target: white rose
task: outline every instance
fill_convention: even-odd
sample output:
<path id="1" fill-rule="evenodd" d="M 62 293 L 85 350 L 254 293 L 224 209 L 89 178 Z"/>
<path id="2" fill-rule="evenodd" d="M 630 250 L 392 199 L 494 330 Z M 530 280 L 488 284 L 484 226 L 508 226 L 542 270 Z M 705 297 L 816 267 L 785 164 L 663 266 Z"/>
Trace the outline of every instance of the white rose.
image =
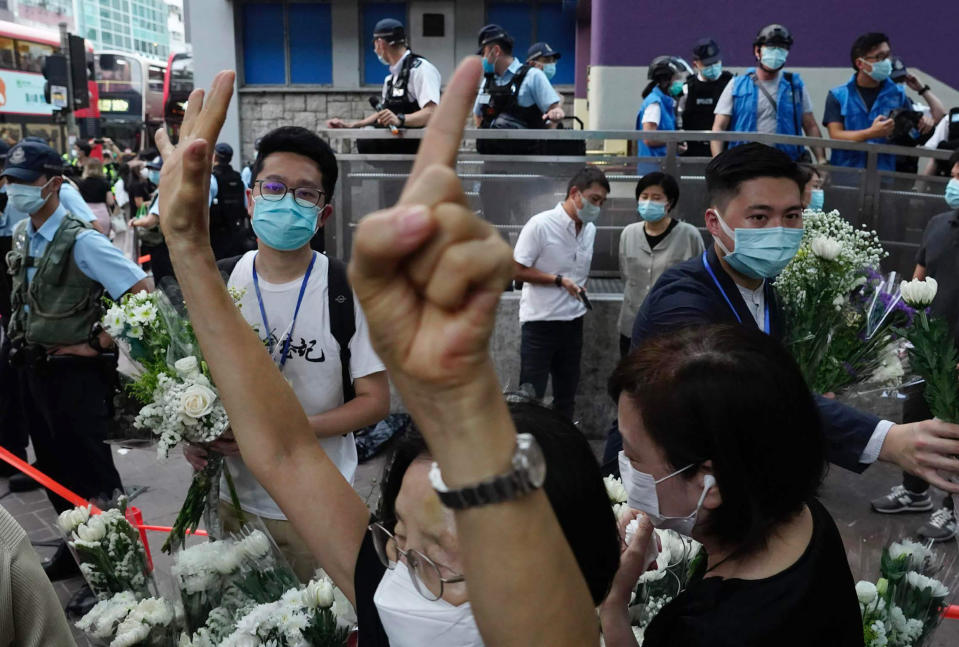
<path id="1" fill-rule="evenodd" d="M 65 534 L 71 533 L 81 524 L 85 523 L 90 518 L 90 511 L 89 507 L 78 507 L 73 509 L 65 511 L 59 515 L 58 522 Z"/>
<path id="2" fill-rule="evenodd" d="M 612 476 L 608 476 L 603 479 L 610 502 L 615 504 L 620 503 L 625 503 L 627 500 L 627 494 L 624 486 L 621 480 Z"/>
<path id="3" fill-rule="evenodd" d="M 839 257 L 842 250 L 842 245 L 837 241 L 827 237 L 820 236 L 814 239 L 811 243 L 811 250 L 817 256 L 827 261 L 832 261 Z"/>
<path id="4" fill-rule="evenodd" d="M 334 597 L 333 588 L 328 580 L 318 580 L 320 581 L 312 580 L 306 587 L 303 593 L 303 600 L 306 605 L 311 608 L 329 608 L 333 603 Z"/>
<path id="5" fill-rule="evenodd" d="M 188 356 L 176 361 L 174 367 L 178 375 L 182 378 L 187 379 L 195 377 L 201 374 L 199 368 L 198 359 L 194 356 Z"/>
<path id="6" fill-rule="evenodd" d="M 860 603 L 868 606 L 877 599 L 878 593 L 875 584 L 867 581 L 860 581 L 854 586 Z"/>
<path id="7" fill-rule="evenodd" d="M 271 550 L 270 540 L 264 533 L 259 530 L 255 530 L 237 544 L 237 548 L 243 556 L 255 562 L 267 555 Z"/>
<path id="8" fill-rule="evenodd" d="M 199 419 L 208 414 L 213 410 L 217 395 L 209 388 L 199 384 L 192 384 L 183 392 L 180 402 L 180 408 L 181 416 L 185 416 L 193 419 Z"/>
<path id="9" fill-rule="evenodd" d="M 76 534 L 81 540 L 91 542 L 96 542 L 102 539 L 106 533 L 105 523 L 98 517 L 94 517 L 87 522 L 77 527 Z"/>
<path id="10" fill-rule="evenodd" d="M 936 280 L 930 277 L 923 280 L 914 279 L 910 281 L 904 281 L 901 283 L 900 290 L 903 300 L 911 307 L 917 309 L 921 309 L 930 305 L 933 301 L 936 295 L 938 286 Z"/>

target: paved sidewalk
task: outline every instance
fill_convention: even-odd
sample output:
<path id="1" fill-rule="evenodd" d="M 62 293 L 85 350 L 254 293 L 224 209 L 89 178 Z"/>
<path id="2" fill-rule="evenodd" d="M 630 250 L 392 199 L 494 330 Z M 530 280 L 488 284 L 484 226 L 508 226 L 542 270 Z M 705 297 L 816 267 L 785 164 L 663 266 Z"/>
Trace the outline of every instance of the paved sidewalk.
<path id="1" fill-rule="evenodd" d="M 854 576 L 864 575 L 874 580 L 878 571 L 879 551 L 885 542 L 910 535 L 926 519 L 925 515 L 880 515 L 869 512 L 868 500 L 884 492 L 901 477 L 898 471 L 886 465 L 876 465 L 860 476 L 833 467 L 822 489 L 822 499 L 835 518 L 843 537 Z M 171 525 L 190 481 L 191 469 L 182 457 L 174 454 L 166 463 L 158 463 L 153 449 L 115 450 L 114 457 L 126 487 L 147 486 L 131 503 L 141 509 L 147 524 Z M 55 515 L 43 492 L 38 490 L 21 494 L 7 493 L 6 479 L 0 479 L 0 502 L 25 528 L 34 544 L 59 539 Z M 376 502 L 382 463 L 382 458 L 359 466 L 356 478 L 356 489 L 371 506 Z M 173 582 L 169 577 L 171 558 L 159 551 L 165 537 L 162 533 L 149 533 L 149 539 L 160 591 L 170 596 Z M 959 620 L 946 620 L 936 636 L 933 647 L 952 647 L 959 644 Z M 55 583 L 55 588 L 63 604 L 81 584 L 80 577 Z M 952 561 L 957 560 L 957 542 L 953 542 L 944 549 Z M 38 545 L 37 549 L 43 559 L 50 556 L 54 548 Z M 80 647 L 90 644 L 77 631 Z M 953 602 L 959 603 L 959 590 L 952 597 Z M 601 443 L 593 442 L 594 450 L 601 451 Z"/>

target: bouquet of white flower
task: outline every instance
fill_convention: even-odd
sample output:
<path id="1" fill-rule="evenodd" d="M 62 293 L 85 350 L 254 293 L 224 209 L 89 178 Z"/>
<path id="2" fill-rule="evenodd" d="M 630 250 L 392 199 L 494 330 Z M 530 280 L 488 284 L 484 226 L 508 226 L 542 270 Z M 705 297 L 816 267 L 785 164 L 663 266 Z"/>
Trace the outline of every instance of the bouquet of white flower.
<path id="1" fill-rule="evenodd" d="M 628 513 L 630 509 L 627 504 L 627 494 L 621 479 L 613 476 L 605 476 L 604 481 L 609 499 L 615 516 L 618 522 Z"/>
<path id="2" fill-rule="evenodd" d="M 949 590 L 934 574 L 942 578 L 951 576 L 943 567 L 944 559 L 927 545 L 906 539 L 889 544 L 882 552 L 880 568 L 881 576 L 876 583 L 861 581 L 855 586 L 863 619 L 863 627 L 866 647 L 921 647 L 933 634 L 941 620 Z"/>
<path id="3" fill-rule="evenodd" d="M 148 598 L 138 601 L 131 592 L 122 592 L 99 602 L 77 622 L 76 626 L 92 638 L 100 640 L 112 647 L 168 647 L 172 643 L 175 632 L 174 611 L 172 606 L 162 598 Z"/>
<path id="4" fill-rule="evenodd" d="M 158 457 L 165 461 L 172 448 L 182 443 L 206 444 L 218 439 L 229 427 L 229 420 L 210 375 L 189 321 L 180 315 L 163 292 L 141 293 L 126 295 L 117 303 L 107 299 L 108 308 L 102 322 L 105 329 L 143 370 L 128 389 L 143 405 L 134 422 L 134 427 L 151 430 L 158 438 Z M 219 475 L 224 472 L 237 515 L 243 519 L 230 476 L 222 456 L 212 451 L 206 468 L 196 473 L 163 550 L 169 552 L 183 545 L 185 533 L 195 531 L 206 512 L 208 531 L 220 532 L 215 510 L 219 499 Z M 238 302 L 243 294 L 233 293 L 234 300 Z"/>
<path id="5" fill-rule="evenodd" d="M 126 592 L 133 594 L 137 599 L 149 597 L 154 594 L 155 588 L 144 548 L 138 532 L 125 517 L 126 497 L 120 497 L 116 507 L 91 516 L 89 508 L 78 507 L 61 513 L 58 522 L 88 584 L 101 601 L 115 594 Z"/>
<path id="6" fill-rule="evenodd" d="M 287 590 L 278 601 L 258 605 L 250 610 L 237 621 L 236 630 L 221 643 L 220 647 L 252 647 L 256 646 L 295 647 L 306 645 L 314 647 L 345 647 L 352 627 L 335 613 L 334 586 L 328 578 L 310 581 L 305 587 Z"/>
<path id="7" fill-rule="evenodd" d="M 882 248 L 875 232 L 855 228 L 841 217 L 838 211 L 828 213 L 807 211 L 804 215 L 804 232 L 799 251 L 775 281 L 775 285 L 786 315 L 787 344 L 812 390 L 822 393 L 833 391 L 852 383 L 867 380 L 882 369 L 888 377 L 897 375 L 895 368 L 887 366 L 896 358 L 889 350 L 895 340 L 889 331 L 899 313 L 891 308 L 882 311 L 881 303 L 898 301 L 898 296 L 880 299 L 886 286 L 874 269 L 887 254 Z M 875 316 L 876 304 L 880 304 L 879 316 Z"/>

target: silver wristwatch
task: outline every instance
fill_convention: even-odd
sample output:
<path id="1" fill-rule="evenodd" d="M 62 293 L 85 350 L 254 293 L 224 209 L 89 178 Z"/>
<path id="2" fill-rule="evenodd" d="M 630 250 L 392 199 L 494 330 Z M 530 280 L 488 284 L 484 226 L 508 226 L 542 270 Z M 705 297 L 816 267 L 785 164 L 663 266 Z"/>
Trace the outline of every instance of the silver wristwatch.
<path id="1" fill-rule="evenodd" d="M 508 501 L 521 497 L 543 486 L 546 474 L 546 463 L 540 447 L 532 434 L 517 434 L 517 443 L 511 461 L 511 471 L 483 481 L 476 485 L 450 490 L 443 481 L 438 465 L 434 463 L 429 474 L 430 481 L 444 506 L 458 510 Z"/>

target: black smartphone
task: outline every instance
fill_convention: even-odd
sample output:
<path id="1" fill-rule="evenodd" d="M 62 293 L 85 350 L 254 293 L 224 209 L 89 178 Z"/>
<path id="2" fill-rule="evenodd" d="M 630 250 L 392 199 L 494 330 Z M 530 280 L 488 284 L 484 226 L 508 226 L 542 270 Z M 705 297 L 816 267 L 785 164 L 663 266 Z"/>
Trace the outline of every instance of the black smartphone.
<path id="1" fill-rule="evenodd" d="M 585 290 L 580 288 L 579 295 L 581 300 L 587 309 L 591 311 L 593 308 Z"/>

